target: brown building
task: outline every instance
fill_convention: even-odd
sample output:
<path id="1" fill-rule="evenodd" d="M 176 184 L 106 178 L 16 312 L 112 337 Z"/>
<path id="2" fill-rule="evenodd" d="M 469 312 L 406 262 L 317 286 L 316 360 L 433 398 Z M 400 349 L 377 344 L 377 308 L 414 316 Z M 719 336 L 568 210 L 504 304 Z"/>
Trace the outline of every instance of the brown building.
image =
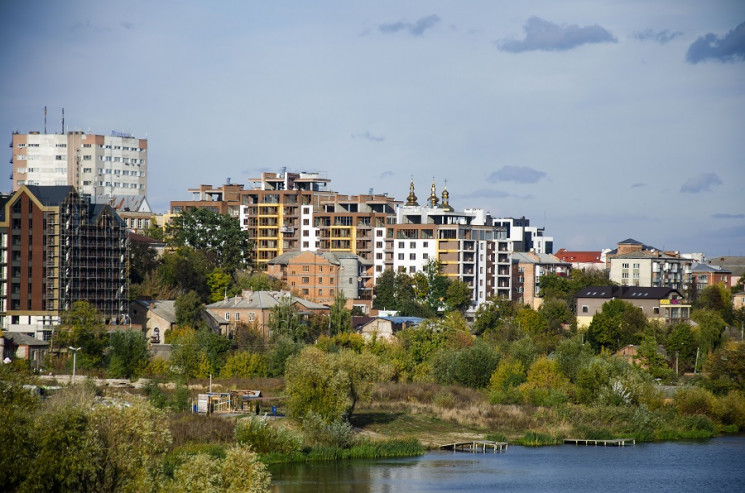
<path id="1" fill-rule="evenodd" d="M 0 311 L 3 330 L 22 332 L 44 340 L 49 339 L 53 326 L 59 323 L 61 312 L 70 309 L 73 302 L 80 300 L 88 301 L 109 323 L 120 321 L 127 312 L 128 282 L 127 277 L 128 245 L 125 225 L 109 205 L 91 204 L 88 196 L 81 196 L 72 186 L 22 186 L 16 193 L 2 198 L 0 229 L 2 236 L 0 243 L 1 280 Z"/>
<path id="2" fill-rule="evenodd" d="M 698 293 L 710 286 L 716 285 L 720 285 L 727 288 L 731 288 L 732 273 L 731 271 L 715 265 L 707 264 L 694 264 L 691 269 L 691 280 L 694 284 L 695 289 Z"/>
<path id="3" fill-rule="evenodd" d="M 301 297 L 323 304 L 329 305 L 333 304 L 336 297 L 341 291 L 348 300 L 355 300 L 370 292 L 372 287 L 372 263 L 353 253 L 341 252 L 287 252 L 267 262 L 267 274 L 282 280 L 294 291 L 298 292 Z M 365 282 L 371 283 L 366 286 Z"/>

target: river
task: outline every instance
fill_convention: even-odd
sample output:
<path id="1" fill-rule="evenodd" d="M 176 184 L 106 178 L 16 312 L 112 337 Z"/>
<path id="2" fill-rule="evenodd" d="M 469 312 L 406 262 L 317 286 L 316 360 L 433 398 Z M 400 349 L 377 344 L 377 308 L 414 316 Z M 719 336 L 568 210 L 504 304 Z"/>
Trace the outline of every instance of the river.
<path id="1" fill-rule="evenodd" d="M 430 452 L 420 457 L 399 459 L 282 465 L 272 466 L 273 491 L 278 493 L 315 492 L 321 493 L 360 492 L 365 493 L 452 491 L 485 492 L 548 492 L 561 491 L 584 492 L 671 492 L 702 491 L 709 492 L 745 492 L 745 436 L 727 436 L 708 440 L 656 443 L 622 447 L 604 447 L 567 445 L 535 448 L 512 446 L 503 453 Z"/>

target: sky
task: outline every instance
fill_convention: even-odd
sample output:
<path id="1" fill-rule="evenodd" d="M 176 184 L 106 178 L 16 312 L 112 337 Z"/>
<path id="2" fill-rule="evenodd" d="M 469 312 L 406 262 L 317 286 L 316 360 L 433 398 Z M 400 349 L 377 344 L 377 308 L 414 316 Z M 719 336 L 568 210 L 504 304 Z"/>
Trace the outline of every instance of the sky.
<path id="1" fill-rule="evenodd" d="M 484 208 L 497 217 L 526 217 L 555 239 L 555 249 L 601 250 L 629 237 L 661 249 L 721 255 L 745 255 L 745 3 L 741 1 L 660 0 L 416 1 L 126 1 L 1 1 L 0 7 L 0 135 L 44 129 L 44 106 L 48 108 L 47 132 L 60 132 L 62 107 L 67 129 L 102 134 L 117 130 L 148 139 L 148 200 L 155 212 L 165 212 L 171 200 L 189 200 L 188 189 L 204 184 L 248 183 L 265 171 L 316 171 L 331 179 L 331 188 L 343 194 L 383 193 L 405 200 L 412 177 L 421 203 L 426 199 L 434 179 L 439 194 L 446 184 L 455 209 Z M 10 191 L 12 184 L 7 178 L 0 182 L 3 191 Z"/>

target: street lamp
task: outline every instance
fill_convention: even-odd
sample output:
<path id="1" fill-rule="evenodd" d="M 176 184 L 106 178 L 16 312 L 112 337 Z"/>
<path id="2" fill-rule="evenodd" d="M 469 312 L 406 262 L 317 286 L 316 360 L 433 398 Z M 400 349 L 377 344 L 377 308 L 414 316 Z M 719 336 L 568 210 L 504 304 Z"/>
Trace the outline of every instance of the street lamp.
<path id="1" fill-rule="evenodd" d="M 73 386 L 75 384 L 76 374 L 76 359 L 77 353 L 81 348 L 82 347 L 77 347 L 77 348 L 70 346 L 69 345 L 69 349 L 73 351 L 73 367 L 72 382 Z"/>

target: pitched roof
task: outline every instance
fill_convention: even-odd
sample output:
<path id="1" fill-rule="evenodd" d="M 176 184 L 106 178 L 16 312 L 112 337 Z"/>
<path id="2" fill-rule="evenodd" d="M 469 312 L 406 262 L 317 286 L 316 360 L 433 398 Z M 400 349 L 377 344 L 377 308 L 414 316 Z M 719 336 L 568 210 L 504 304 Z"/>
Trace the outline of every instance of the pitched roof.
<path id="1" fill-rule="evenodd" d="M 577 294 L 577 298 L 588 298 L 609 299 L 613 298 L 626 299 L 666 299 L 672 291 L 682 298 L 682 294 L 677 290 L 665 287 L 617 286 L 591 286 L 580 290 Z"/>
<path id="2" fill-rule="evenodd" d="M 207 305 L 207 309 L 270 309 L 283 301 L 283 299 L 289 298 L 292 304 L 297 303 L 310 310 L 328 310 L 327 306 L 307 300 L 293 296 L 288 291 L 257 291 L 253 292 L 244 292 L 244 296 L 237 296 Z"/>
<path id="3" fill-rule="evenodd" d="M 16 332 L 12 332 L 8 331 L 3 333 L 2 337 L 11 341 L 14 345 L 43 346 L 48 346 L 49 343 L 28 335 L 24 333 Z"/>
<path id="4" fill-rule="evenodd" d="M 570 263 L 561 260 L 557 257 L 550 254 L 527 252 L 513 252 L 511 256 L 512 260 L 512 263 L 524 263 L 547 264 L 563 264 L 570 265 Z"/>
<path id="5" fill-rule="evenodd" d="M 715 265 L 695 263 L 691 268 L 691 272 L 703 272 L 724 273 L 731 273 L 731 271 Z"/>
<path id="6" fill-rule="evenodd" d="M 371 262 L 351 252 L 322 252 L 300 251 L 293 252 L 286 252 L 268 261 L 268 264 L 288 265 L 290 261 L 300 255 L 308 253 L 324 259 L 334 265 L 339 265 L 341 259 L 357 259 L 362 265 L 369 265 Z"/>
<path id="7" fill-rule="evenodd" d="M 175 306 L 175 300 L 136 300 L 135 302 L 141 305 L 145 308 L 152 311 L 165 320 L 171 323 L 175 323 L 176 319 Z"/>
<path id="8" fill-rule="evenodd" d="M 564 262 L 591 263 L 602 263 L 601 261 L 602 251 L 570 251 L 563 249 L 561 249 L 555 253 L 555 256 Z"/>
<path id="9" fill-rule="evenodd" d="M 122 195 L 118 196 L 102 195 L 95 196 L 95 203 L 107 204 L 117 211 L 147 212 L 151 212 L 149 204 L 145 196 L 143 195 Z"/>
<path id="10" fill-rule="evenodd" d="M 53 206 L 61 204 L 67 197 L 71 190 L 75 191 L 74 187 L 67 185 L 48 186 L 30 185 L 26 185 L 26 188 L 41 202 L 46 206 Z"/>
<path id="11" fill-rule="evenodd" d="M 738 276 L 745 275 L 745 256 L 718 256 L 709 260 L 709 264 L 713 263 L 731 271 L 733 275 Z"/>

